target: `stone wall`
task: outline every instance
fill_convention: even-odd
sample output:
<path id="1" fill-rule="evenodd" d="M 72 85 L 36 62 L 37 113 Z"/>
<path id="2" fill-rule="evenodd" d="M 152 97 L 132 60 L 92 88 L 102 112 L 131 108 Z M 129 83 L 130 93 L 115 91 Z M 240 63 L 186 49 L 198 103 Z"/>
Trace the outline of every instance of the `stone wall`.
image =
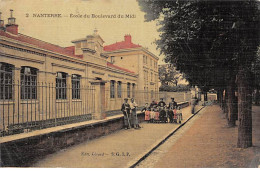
<path id="1" fill-rule="evenodd" d="M 1 167 L 26 167 L 31 165 L 37 160 L 41 159 L 47 155 L 68 147 L 74 145 L 102 136 L 107 135 L 123 128 L 123 115 L 118 115 L 105 120 L 97 121 L 94 123 L 78 126 L 73 126 L 70 128 L 62 129 L 58 131 L 51 132 L 35 136 L 27 137 L 9 141 L 5 142 L 2 142 L 4 138 L 9 138 L 7 137 L 2 137 L 1 144 L 0 143 L 1 151 Z M 138 113 L 139 123 L 144 121 L 144 113 Z"/>

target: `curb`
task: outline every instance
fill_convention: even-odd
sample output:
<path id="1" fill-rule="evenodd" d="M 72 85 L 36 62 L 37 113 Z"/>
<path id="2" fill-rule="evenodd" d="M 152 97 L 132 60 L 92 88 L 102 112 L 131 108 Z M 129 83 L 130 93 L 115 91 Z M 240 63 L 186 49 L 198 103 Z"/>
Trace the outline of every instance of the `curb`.
<path id="1" fill-rule="evenodd" d="M 130 164 L 126 167 L 129 168 L 133 168 L 135 167 L 141 162 L 145 159 L 155 150 L 160 146 L 167 140 L 176 132 L 182 127 L 191 119 L 204 108 L 207 106 L 203 106 L 197 111 L 178 127 L 162 140 L 157 144 L 150 150 L 147 151 L 149 152 L 145 152 L 143 156 L 136 161 L 132 162 L 132 164 Z"/>

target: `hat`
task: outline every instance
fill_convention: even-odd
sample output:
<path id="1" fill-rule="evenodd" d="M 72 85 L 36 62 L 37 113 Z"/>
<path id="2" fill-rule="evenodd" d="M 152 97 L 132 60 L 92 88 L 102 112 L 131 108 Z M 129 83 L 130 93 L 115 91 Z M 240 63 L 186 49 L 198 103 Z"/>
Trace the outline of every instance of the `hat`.
<path id="1" fill-rule="evenodd" d="M 128 98 L 124 98 L 124 100 L 128 100 Z"/>
<path id="2" fill-rule="evenodd" d="M 173 96 L 171 99 L 174 100 Z"/>

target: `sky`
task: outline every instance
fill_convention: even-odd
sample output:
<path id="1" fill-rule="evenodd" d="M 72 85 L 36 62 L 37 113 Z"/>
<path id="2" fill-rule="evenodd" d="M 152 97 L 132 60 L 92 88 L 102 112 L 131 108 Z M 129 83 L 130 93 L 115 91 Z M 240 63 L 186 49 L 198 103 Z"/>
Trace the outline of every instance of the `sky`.
<path id="1" fill-rule="evenodd" d="M 26 35 L 48 42 L 64 47 L 74 45 L 70 42 L 76 39 L 83 38 L 90 34 L 92 34 L 95 28 L 98 30 L 98 34 L 102 37 L 105 42 L 104 45 L 108 45 L 116 42 L 123 41 L 125 34 L 131 34 L 133 43 L 142 45 L 144 47 L 148 47 L 149 50 L 160 58 L 159 63 L 163 63 L 162 60 L 163 56 L 159 56 L 159 50 L 156 50 L 156 46 L 153 42 L 160 37 L 157 31 L 158 27 L 156 21 L 148 22 L 144 22 L 144 13 L 140 11 L 140 9 L 136 0 L 0 0 L 0 10 L 2 13 L 2 19 L 4 19 L 7 24 L 7 19 L 10 15 L 9 9 L 14 9 L 13 16 L 16 18 L 16 22 L 19 26 L 19 32 Z M 47 17 L 33 17 L 34 14 L 61 14 L 62 17 L 57 18 Z M 99 15 L 116 15 L 116 18 L 92 18 L 92 14 Z M 134 18 L 125 18 L 127 14 L 134 16 Z M 74 17 L 74 16 L 82 15 L 81 19 Z M 118 18 L 119 14 L 125 17 L 123 18 Z M 83 17 L 86 13 L 86 18 Z M 72 13 L 73 17 L 71 17 L 70 17 Z"/>

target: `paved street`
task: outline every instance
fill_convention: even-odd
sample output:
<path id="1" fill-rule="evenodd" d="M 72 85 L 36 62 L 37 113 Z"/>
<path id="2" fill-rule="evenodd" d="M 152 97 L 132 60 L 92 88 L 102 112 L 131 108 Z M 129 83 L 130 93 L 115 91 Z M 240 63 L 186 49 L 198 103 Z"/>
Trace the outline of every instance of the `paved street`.
<path id="1" fill-rule="evenodd" d="M 107 167 L 111 168 L 116 167 L 128 167 L 136 161 L 151 149 L 155 146 L 177 128 L 181 124 L 163 124 L 141 123 L 141 130 L 130 129 L 132 130 L 121 130 L 107 136 L 95 139 L 88 142 L 77 145 L 47 156 L 42 160 L 34 164 L 33 167 L 92 167 Z M 192 116 L 190 112 L 192 107 L 188 107 L 183 109 L 183 122 L 185 122 L 188 118 Z M 196 110 L 200 110 L 201 106 L 197 106 Z"/>
<path id="2" fill-rule="evenodd" d="M 223 118 L 223 114 L 219 106 L 208 106 L 204 111 L 195 116 L 192 120 L 194 123 L 189 122 L 171 137 L 161 146 L 157 149 L 142 162 L 137 166 L 142 168 L 146 167 L 165 168 L 182 168 L 219 167 L 225 168 L 234 167 L 259 167 L 260 161 L 260 106 L 253 106 L 253 143 L 254 147 L 243 149 L 236 148 L 237 138 L 237 126 L 234 128 L 230 128 L 226 127 L 226 119 Z"/>

